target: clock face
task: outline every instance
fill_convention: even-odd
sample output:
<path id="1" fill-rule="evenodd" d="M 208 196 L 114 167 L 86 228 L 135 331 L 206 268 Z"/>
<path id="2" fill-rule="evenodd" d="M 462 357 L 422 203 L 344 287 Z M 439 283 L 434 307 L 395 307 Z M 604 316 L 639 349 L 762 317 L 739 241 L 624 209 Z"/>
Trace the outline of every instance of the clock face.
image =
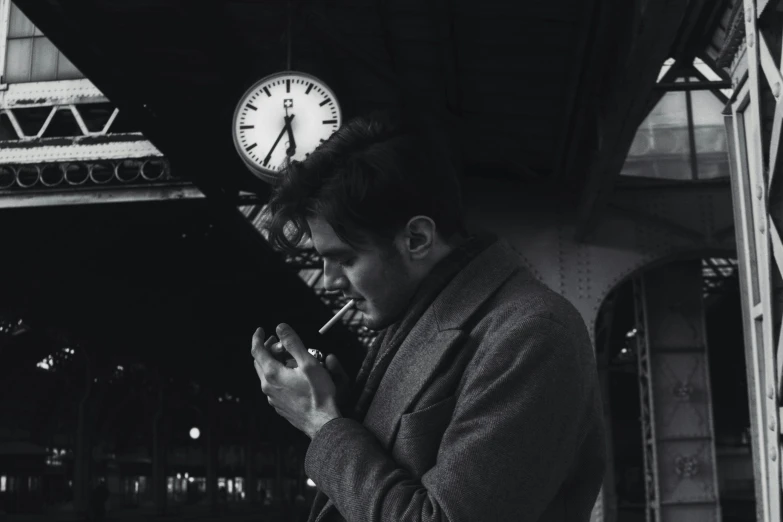
<path id="1" fill-rule="evenodd" d="M 267 76 L 251 87 L 240 100 L 235 111 L 233 123 L 233 135 L 236 148 L 242 158 L 255 174 L 266 181 L 274 182 L 287 157 L 302 161 L 341 126 L 342 120 L 341 110 L 335 95 L 323 82 L 313 76 L 297 72 L 285 72 Z"/>

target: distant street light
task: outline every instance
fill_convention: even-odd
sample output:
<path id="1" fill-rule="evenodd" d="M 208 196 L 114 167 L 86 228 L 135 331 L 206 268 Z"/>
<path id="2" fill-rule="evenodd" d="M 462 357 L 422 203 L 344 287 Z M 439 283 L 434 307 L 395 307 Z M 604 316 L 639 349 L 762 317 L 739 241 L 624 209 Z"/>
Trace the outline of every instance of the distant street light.
<path id="1" fill-rule="evenodd" d="M 196 427 L 192 427 L 189 433 L 191 438 L 191 439 L 195 440 L 199 438 L 200 436 L 200 430 Z"/>

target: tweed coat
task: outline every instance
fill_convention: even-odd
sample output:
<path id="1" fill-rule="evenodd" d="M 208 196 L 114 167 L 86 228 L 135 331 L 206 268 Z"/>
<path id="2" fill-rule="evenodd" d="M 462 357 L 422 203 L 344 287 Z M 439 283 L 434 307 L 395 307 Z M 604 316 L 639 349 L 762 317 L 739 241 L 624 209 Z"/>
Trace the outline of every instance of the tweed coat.
<path id="1" fill-rule="evenodd" d="M 606 469 L 603 415 L 594 354 L 584 322 L 574 306 L 533 277 L 510 246 L 501 240 L 484 250 L 454 277 L 420 318 L 391 361 L 362 423 L 348 418 L 332 419 L 312 439 L 305 458 L 305 471 L 318 487 L 309 522 L 449 521 L 453 522 L 546 521 L 588 521 Z"/>

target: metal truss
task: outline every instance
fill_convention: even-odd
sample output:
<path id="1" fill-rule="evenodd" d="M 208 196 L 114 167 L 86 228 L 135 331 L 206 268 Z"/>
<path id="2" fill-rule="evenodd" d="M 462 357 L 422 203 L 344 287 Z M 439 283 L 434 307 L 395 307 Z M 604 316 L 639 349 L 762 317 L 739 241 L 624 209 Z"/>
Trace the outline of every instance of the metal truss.
<path id="1" fill-rule="evenodd" d="M 6 90 L 0 92 L 0 114 L 4 116 L 13 131 L 13 135 L 6 135 L 2 140 L 6 142 L 37 140 L 47 137 L 52 123 L 56 117 L 67 120 L 71 128 L 77 128 L 78 132 L 73 133 L 73 137 L 86 137 L 105 136 L 112 133 L 112 129 L 120 110 L 110 105 L 110 111 L 102 111 L 104 114 L 88 113 L 100 103 L 105 104 L 109 103 L 103 94 L 87 80 L 71 80 L 69 81 L 28 83 L 8 85 Z"/>
<path id="2" fill-rule="evenodd" d="M 160 157 L 147 157 L 149 158 L 124 159 L 117 161 L 81 161 L 29 164 L 0 164 L 0 191 L 14 192 L 29 189 L 43 189 L 61 187 L 101 187 L 108 188 L 121 185 L 130 185 L 148 182 L 170 182 L 178 179 L 172 173 L 167 161 Z"/>
<path id="3" fill-rule="evenodd" d="M 32 107 L 89 103 L 100 103 L 109 101 L 100 90 L 87 79 L 20 83 L 4 85 L 0 93 L 0 107 L 7 108 Z"/>
<path id="4" fill-rule="evenodd" d="M 172 172 L 168 162 L 154 145 L 142 135 L 118 120 L 119 112 L 91 82 L 83 80 L 13 84 L 0 91 L 0 207 L 38 206 L 146 200 L 200 198 L 204 195 L 188 181 Z"/>
<path id="5" fill-rule="evenodd" d="M 65 92 L 55 89 L 46 90 L 38 84 L 32 84 L 0 98 L 0 164 L 22 164 L 98 160 L 113 160 L 154 156 L 163 157 L 162 153 L 138 132 L 116 127 L 119 109 L 110 105 L 102 95 L 96 96 L 89 86 L 76 82 L 56 82 L 57 84 L 76 83 L 81 87 L 61 85 Z"/>
<path id="6" fill-rule="evenodd" d="M 734 280 L 738 275 L 737 259 L 732 258 L 704 258 L 702 264 L 703 296 L 718 294 L 723 290 L 727 281 Z"/>
<path id="7" fill-rule="evenodd" d="M 107 160 L 112 161 L 130 158 L 134 159 L 152 157 L 162 157 L 162 153 L 141 135 L 133 135 L 113 136 L 109 135 L 96 140 L 90 140 L 78 138 L 66 139 L 40 139 L 33 142 L 11 141 L 0 141 L 0 165 L 25 165 L 64 162 L 95 161 Z"/>
<path id="8" fill-rule="evenodd" d="M 0 208 L 34 207 L 165 200 L 200 199 L 205 196 L 189 181 L 178 176 L 170 169 L 167 161 L 160 156 L 133 159 L 59 162 L 51 163 L 0 165 Z"/>
<path id="9" fill-rule="evenodd" d="M 93 131 L 89 130 L 85 121 L 81 114 L 77 105 L 73 104 L 60 106 L 56 105 L 50 108 L 46 118 L 34 134 L 27 135 L 22 128 L 16 115 L 21 109 L 3 108 L 2 113 L 7 116 L 19 140 L 33 139 L 40 139 L 45 135 L 55 115 L 59 111 L 67 111 L 78 126 L 82 136 L 104 136 L 109 133 L 120 109 L 114 108 L 110 116 L 97 131 Z"/>
<path id="10" fill-rule="evenodd" d="M 659 502 L 659 486 L 655 438 L 653 393 L 651 379 L 651 372 L 648 347 L 648 340 L 645 328 L 646 324 L 644 294 L 644 288 L 641 278 L 636 277 L 633 281 L 633 291 L 636 337 L 636 355 L 638 367 L 638 379 L 640 396 L 642 437 L 644 472 L 644 480 L 646 497 L 645 516 L 646 522 L 656 522 L 660 521 Z"/>
<path id="11" fill-rule="evenodd" d="M 735 90 L 727 108 L 727 132 L 731 141 L 732 183 L 737 239 L 750 401 L 756 492 L 759 520 L 765 522 L 780 521 L 783 517 L 781 490 L 781 456 L 780 403 L 783 368 L 783 337 L 780 332 L 782 310 L 773 301 L 773 290 L 779 290 L 780 277 L 783 273 L 783 244 L 780 234 L 782 224 L 770 210 L 780 208 L 781 132 L 783 125 L 783 76 L 779 60 L 781 48 L 770 50 L 769 41 L 780 47 L 783 24 L 767 0 L 744 0 L 731 23 L 738 41 L 744 32 L 744 47 L 738 43 L 733 74 Z M 722 63 L 729 63 L 727 54 Z"/>
<path id="12" fill-rule="evenodd" d="M 671 263 L 666 267 L 650 270 L 633 281 L 636 344 L 642 427 L 647 522 L 721 521 L 721 514 L 718 487 L 708 354 L 702 295 L 702 266 L 696 259 Z"/>

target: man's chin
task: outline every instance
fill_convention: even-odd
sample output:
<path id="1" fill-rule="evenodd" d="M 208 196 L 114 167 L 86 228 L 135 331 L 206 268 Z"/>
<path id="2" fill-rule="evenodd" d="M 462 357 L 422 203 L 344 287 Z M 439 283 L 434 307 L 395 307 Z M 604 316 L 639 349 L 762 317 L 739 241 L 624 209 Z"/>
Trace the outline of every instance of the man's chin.
<path id="1" fill-rule="evenodd" d="M 363 326 L 371 330 L 379 330 L 387 326 L 380 321 L 379 322 L 378 318 L 363 311 L 362 312 L 362 322 Z"/>
<path id="2" fill-rule="evenodd" d="M 378 331 L 383 329 L 389 326 L 394 321 L 384 320 L 383 318 L 379 318 L 363 313 L 362 324 L 367 328 L 371 330 Z"/>

